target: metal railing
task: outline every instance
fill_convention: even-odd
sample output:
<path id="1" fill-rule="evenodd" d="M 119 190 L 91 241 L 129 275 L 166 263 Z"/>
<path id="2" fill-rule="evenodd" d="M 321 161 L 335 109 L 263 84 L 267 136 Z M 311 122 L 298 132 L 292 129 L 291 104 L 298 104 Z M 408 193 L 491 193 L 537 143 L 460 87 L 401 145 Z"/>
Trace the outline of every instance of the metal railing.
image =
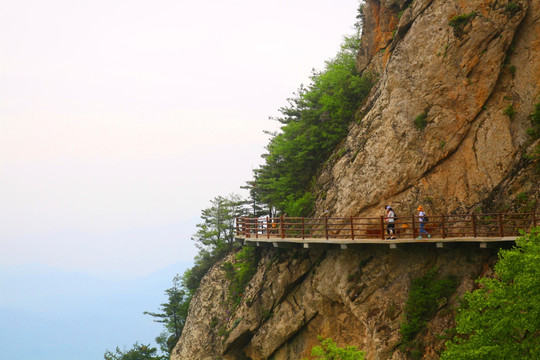
<path id="1" fill-rule="evenodd" d="M 388 237 L 387 228 L 388 222 L 384 216 L 378 217 L 345 217 L 331 218 L 327 217 L 317 218 L 294 217 L 254 218 L 244 217 L 236 218 L 236 236 L 244 238 L 289 239 L 349 239 L 353 240 L 370 239 L 384 239 Z M 427 215 L 429 221 L 423 222 L 425 231 L 433 238 L 451 238 L 476 237 L 491 238 L 514 237 L 520 235 L 519 229 L 526 231 L 538 224 L 539 213 L 497 213 L 477 214 L 467 214 Z M 395 222 L 395 235 L 398 239 L 409 238 L 416 238 L 420 236 L 421 221 L 418 215 L 411 215 L 397 218 Z M 422 235 L 427 237 L 427 233 Z"/>

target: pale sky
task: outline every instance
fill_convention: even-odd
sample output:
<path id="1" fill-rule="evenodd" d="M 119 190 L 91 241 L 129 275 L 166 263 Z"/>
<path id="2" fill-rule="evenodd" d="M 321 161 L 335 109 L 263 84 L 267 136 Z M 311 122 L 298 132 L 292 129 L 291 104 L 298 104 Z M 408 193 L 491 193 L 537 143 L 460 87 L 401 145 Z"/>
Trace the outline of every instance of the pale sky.
<path id="1" fill-rule="evenodd" d="M 237 192 L 252 176 L 252 169 L 259 165 L 268 139 L 262 130 L 274 130 L 277 124 L 271 120 L 302 83 L 307 84 L 311 68 L 322 69 L 325 61 L 336 55 L 343 36 L 352 33 L 359 0 L 196 1 L 170 0 L 0 0 L 0 266 L 39 263 L 64 269 L 104 275 L 131 276 L 144 275 L 178 261 L 191 261 L 196 251 L 190 238 L 195 232 L 200 213 L 215 196 Z"/>

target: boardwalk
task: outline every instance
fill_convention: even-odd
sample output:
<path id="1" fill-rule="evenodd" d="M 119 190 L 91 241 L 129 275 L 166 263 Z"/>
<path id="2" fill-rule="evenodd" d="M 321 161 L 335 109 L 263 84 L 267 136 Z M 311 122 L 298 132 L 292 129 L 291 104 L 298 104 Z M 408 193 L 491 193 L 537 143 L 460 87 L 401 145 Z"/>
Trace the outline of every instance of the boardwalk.
<path id="1" fill-rule="evenodd" d="M 387 232 L 388 223 L 384 217 L 312 218 L 286 217 L 268 218 L 254 218 L 242 217 L 236 219 L 236 239 L 247 245 L 282 247 L 302 247 L 307 248 L 319 245 L 338 245 L 343 249 L 364 244 L 383 244 L 396 249 L 400 244 L 423 243 L 431 243 L 440 248 L 452 243 L 475 243 L 484 248 L 490 245 L 500 246 L 504 242 L 514 242 L 519 235 L 520 230 L 528 231 L 532 227 L 536 226 L 540 214 L 534 213 L 492 213 L 490 214 L 467 214 L 429 215 L 429 221 L 424 222 L 424 229 L 429 233 L 429 237 L 424 233 L 420 239 L 420 219 L 414 215 L 399 217 L 395 223 L 395 239 L 389 239 Z"/>

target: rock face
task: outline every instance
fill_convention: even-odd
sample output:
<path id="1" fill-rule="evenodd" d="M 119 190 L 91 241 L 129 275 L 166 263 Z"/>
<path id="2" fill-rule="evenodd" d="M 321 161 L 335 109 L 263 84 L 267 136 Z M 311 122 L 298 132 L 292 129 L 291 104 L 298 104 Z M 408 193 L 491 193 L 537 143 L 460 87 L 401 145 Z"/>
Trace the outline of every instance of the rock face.
<path id="1" fill-rule="evenodd" d="M 256 274 L 243 295 L 244 299 L 236 310 L 226 299 L 227 281 L 219 263 L 208 273 L 192 303 L 183 334 L 171 357 L 172 360 L 189 359 L 288 359 L 295 360 L 309 357 L 311 347 L 317 344 L 317 336 L 330 337 L 341 345 L 354 345 L 365 351 L 367 359 L 405 359 L 406 355 L 397 348 L 402 339 L 399 331 L 412 279 L 420 277 L 434 267 L 438 268 L 441 276 L 453 275 L 458 279 L 458 291 L 447 301 L 442 303 L 436 316 L 432 318 L 419 340 L 423 344 L 426 359 L 437 358 L 445 342 L 439 338 L 453 323 L 454 312 L 459 296 L 475 287 L 474 280 L 480 276 L 489 276 L 496 257 L 496 250 L 480 249 L 476 246 L 462 246 L 448 250 L 422 245 L 413 245 L 401 250 L 393 250 L 380 246 L 367 246 L 358 249 L 288 250 L 280 254 L 270 249 L 264 252 Z M 235 261 L 233 254 L 225 261 Z"/>
<path id="2" fill-rule="evenodd" d="M 318 215 L 328 209 L 331 216 L 354 216 L 379 215 L 384 204 L 391 204 L 400 213 L 412 213 L 420 203 L 431 213 L 445 213 L 482 207 L 494 192 L 504 193 L 507 200 L 524 191 L 531 199 L 538 199 L 540 177 L 523 160 L 523 154 L 530 152 L 535 145 L 525 132 L 531 125 L 529 116 L 540 99 L 540 0 L 512 2 L 512 7 L 505 1 L 416 1 L 367 1 L 364 9 L 365 25 L 357 66 L 365 71 L 379 74 L 379 80 L 362 112 L 364 118 L 351 126 L 348 137 L 339 150 L 341 158 L 327 165 L 319 178 Z M 415 126 L 414 118 L 425 113 L 427 124 L 423 130 Z M 504 115 L 505 109 L 515 110 L 514 116 Z M 461 15 L 461 24 L 454 18 Z M 496 204 L 500 210 L 506 204 Z"/>
<path id="3" fill-rule="evenodd" d="M 357 63 L 359 70 L 378 75 L 378 81 L 364 107 L 358 111 L 360 119 L 351 125 L 348 136 L 332 158 L 322 170 L 316 185 L 316 214 L 327 212 L 334 217 L 381 215 L 383 205 L 392 204 L 399 214 L 412 213 L 420 203 L 432 214 L 459 211 L 508 209 L 518 194 L 536 209 L 540 194 L 538 164 L 526 157 L 539 144 L 525 133 L 531 125 L 529 115 L 540 100 L 540 0 L 501 1 L 497 0 L 368 0 L 363 8 L 364 28 Z M 430 269 L 438 267 L 442 276 L 454 275 L 458 283 L 457 292 L 443 304 L 417 339 L 424 347 L 424 359 L 437 359 L 445 341 L 440 335 L 452 325 L 459 296 L 474 288 L 476 277 L 490 275 L 497 251 L 462 245 L 449 249 L 437 249 L 428 246 L 412 245 L 402 249 L 390 250 L 385 247 L 371 246 L 356 249 L 264 250 L 256 274 L 249 284 L 238 307 L 233 307 L 228 299 L 228 283 L 219 263 L 207 274 L 193 299 L 184 331 L 172 355 L 171 360 L 201 359 L 307 359 L 318 335 L 332 338 L 340 345 L 354 345 L 365 351 L 367 359 L 407 359 L 399 346 L 402 340 L 399 330 L 412 279 L 422 276 Z M 425 128 L 418 127 L 413 120 L 423 113 Z M 226 261 L 235 261 L 233 253 Z"/>

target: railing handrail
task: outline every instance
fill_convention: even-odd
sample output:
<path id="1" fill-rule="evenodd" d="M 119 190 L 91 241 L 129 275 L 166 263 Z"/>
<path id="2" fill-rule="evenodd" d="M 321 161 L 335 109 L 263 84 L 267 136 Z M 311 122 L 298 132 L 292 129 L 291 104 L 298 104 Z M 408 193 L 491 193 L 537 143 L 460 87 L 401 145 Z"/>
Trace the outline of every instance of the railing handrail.
<path id="1" fill-rule="evenodd" d="M 275 217 L 237 217 L 235 227 L 237 236 L 249 238 L 253 235 L 256 239 L 261 235 L 267 238 L 325 238 L 355 239 L 368 238 L 385 238 L 385 228 L 388 232 L 388 219 L 392 218 L 397 219 L 394 223 L 393 235 L 416 238 L 429 230 L 431 235 L 444 238 L 455 237 L 495 237 L 518 236 L 518 229 L 526 230 L 537 225 L 537 220 L 540 214 L 535 212 L 525 213 L 498 213 L 437 214 L 422 216 L 415 214 L 405 216 L 389 217 L 385 216 L 371 217 L 288 217 L 283 216 Z M 429 218 L 429 221 L 420 221 L 425 217 Z"/>

